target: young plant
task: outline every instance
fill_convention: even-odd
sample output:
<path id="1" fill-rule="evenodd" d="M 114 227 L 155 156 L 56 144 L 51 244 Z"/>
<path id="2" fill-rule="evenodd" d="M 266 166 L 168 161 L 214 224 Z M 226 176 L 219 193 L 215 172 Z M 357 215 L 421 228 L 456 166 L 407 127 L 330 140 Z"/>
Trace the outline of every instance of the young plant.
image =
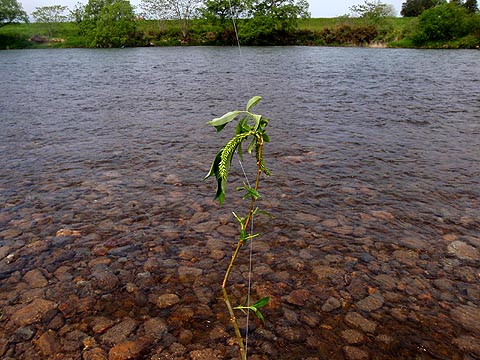
<path id="1" fill-rule="evenodd" d="M 269 172 L 265 166 L 263 154 L 264 143 L 269 142 L 269 138 L 265 130 L 269 120 L 261 115 L 255 114 L 250 111 L 262 98 L 256 95 L 248 101 L 246 109 L 229 112 L 219 118 L 215 118 L 208 123 L 216 128 L 217 132 L 223 130 L 226 125 L 239 117 L 234 135 L 217 154 L 212 163 L 210 170 L 205 179 L 214 175 L 217 182 L 217 189 L 215 198 L 221 206 L 225 199 L 227 181 L 229 171 L 234 153 L 236 152 L 242 161 L 243 157 L 243 142 L 250 141 L 246 151 L 250 154 L 254 153 L 256 160 L 256 177 L 253 188 L 248 183 L 236 188 L 243 193 L 243 199 L 249 200 L 249 206 L 245 215 L 241 216 L 236 213 L 232 212 L 239 225 L 239 235 L 237 245 L 225 274 L 222 286 L 223 295 L 238 342 L 241 358 L 245 360 L 247 356 L 243 339 L 233 310 L 240 310 L 245 313 L 252 310 L 260 320 L 264 321 L 263 314 L 258 309 L 268 304 L 269 298 L 265 297 L 248 306 L 248 297 L 245 305 L 232 307 L 226 288 L 227 282 L 235 261 L 242 246 L 259 234 L 249 232 L 249 226 L 254 215 L 258 213 L 269 214 L 258 209 L 255 205 L 260 196 L 258 191 L 262 173 L 268 176 Z"/>

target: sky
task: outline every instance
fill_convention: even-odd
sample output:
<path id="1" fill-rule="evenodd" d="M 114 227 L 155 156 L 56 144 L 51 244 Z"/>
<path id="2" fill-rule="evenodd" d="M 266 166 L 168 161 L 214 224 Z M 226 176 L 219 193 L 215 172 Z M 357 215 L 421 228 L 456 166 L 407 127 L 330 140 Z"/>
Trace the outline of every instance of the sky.
<path id="1" fill-rule="evenodd" d="M 309 0 L 311 16 L 314 18 L 327 17 L 335 17 L 347 14 L 349 13 L 349 8 L 353 5 L 364 3 L 364 0 Z M 86 4 L 89 0 L 18 0 L 22 5 L 24 10 L 29 14 L 30 14 L 38 7 L 50 5 L 59 5 L 66 6 L 70 9 L 73 9 L 78 2 Z M 381 2 L 393 5 L 396 11 L 398 16 L 401 9 L 401 5 L 406 0 L 384 0 Z M 140 0 L 130 0 L 133 6 L 140 4 Z"/>

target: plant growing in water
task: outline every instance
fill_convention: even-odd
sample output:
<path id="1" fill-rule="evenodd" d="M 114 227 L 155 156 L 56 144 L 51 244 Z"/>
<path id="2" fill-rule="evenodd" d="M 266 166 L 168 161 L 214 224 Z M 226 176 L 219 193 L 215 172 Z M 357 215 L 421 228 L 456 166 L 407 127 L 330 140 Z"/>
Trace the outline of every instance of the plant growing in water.
<path id="1" fill-rule="evenodd" d="M 255 96 L 248 101 L 246 109 L 229 112 L 222 116 L 207 122 L 216 128 L 217 132 L 223 130 L 226 125 L 239 117 L 234 135 L 217 154 L 205 179 L 214 175 L 217 181 L 217 190 L 215 198 L 222 205 L 225 199 L 226 187 L 229 171 L 234 153 L 237 152 L 238 156 L 243 159 L 242 145 L 246 140 L 251 141 L 246 151 L 250 154 L 254 152 L 256 160 L 256 179 L 253 187 L 247 182 L 236 189 L 243 192 L 243 198 L 250 202 L 246 215 L 242 216 L 232 212 L 239 225 L 239 235 L 237 245 L 225 274 L 222 285 L 222 290 L 224 298 L 237 339 L 242 359 L 246 359 L 247 355 L 244 343 L 237 320 L 233 310 L 240 310 L 245 313 L 252 310 L 260 320 L 264 321 L 263 315 L 259 309 L 269 303 L 269 298 L 265 297 L 250 305 L 248 297 L 245 305 L 232 307 L 226 288 L 229 276 L 241 248 L 250 240 L 260 234 L 249 231 L 249 227 L 252 223 L 253 216 L 259 213 L 270 215 L 266 212 L 260 211 L 256 205 L 256 201 L 261 197 L 258 191 L 262 174 L 271 175 L 264 164 L 263 150 L 264 144 L 270 140 L 265 130 L 269 120 L 258 114 L 254 114 L 250 110 L 261 100 L 261 96 Z"/>

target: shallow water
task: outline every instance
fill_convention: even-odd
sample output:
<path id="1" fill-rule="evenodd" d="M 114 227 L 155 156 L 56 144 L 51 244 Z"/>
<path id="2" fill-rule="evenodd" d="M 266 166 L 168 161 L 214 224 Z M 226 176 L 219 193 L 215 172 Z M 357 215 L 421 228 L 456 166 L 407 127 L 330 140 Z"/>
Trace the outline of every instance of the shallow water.
<path id="1" fill-rule="evenodd" d="M 22 359 L 53 356 L 45 343 L 49 328 L 56 334 L 48 343 L 62 359 L 88 358 L 93 353 L 121 352 L 127 340 L 139 347 L 139 359 L 232 358 L 237 356 L 225 307 L 221 299 L 220 284 L 237 236 L 230 211 L 243 205 L 235 199 L 234 182 L 242 182 L 238 165 L 234 167 L 227 199 L 234 201 L 219 209 L 212 199 L 215 183 L 201 181 L 224 138 L 218 137 L 204 122 L 229 110 L 241 108 L 252 95 L 264 96 L 257 110 L 270 118 L 270 142 L 264 151 L 273 176 L 263 181 L 261 207 L 275 214 L 275 220 L 257 218 L 256 225 L 262 236 L 253 243 L 253 297 L 271 296 L 272 302 L 265 310 L 266 324 L 250 321 L 249 354 L 260 359 L 393 359 L 474 359 L 480 356 L 479 282 L 480 244 L 480 74 L 477 51 L 431 51 L 342 48 L 277 48 L 180 48 L 9 51 L 0 53 L 1 92 L 0 107 L 0 303 L 2 307 L 0 357 Z M 249 256 L 245 249 L 231 278 L 231 291 L 239 303 L 245 298 Z M 33 320 L 23 317 L 33 299 L 48 299 L 50 306 Z M 164 307 L 157 299 L 166 294 L 176 294 L 179 301 Z"/>

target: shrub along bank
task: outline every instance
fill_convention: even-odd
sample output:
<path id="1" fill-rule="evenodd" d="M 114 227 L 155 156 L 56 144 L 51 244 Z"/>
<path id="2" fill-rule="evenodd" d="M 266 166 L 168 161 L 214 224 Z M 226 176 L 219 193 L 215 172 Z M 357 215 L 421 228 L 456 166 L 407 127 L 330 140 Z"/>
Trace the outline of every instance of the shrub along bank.
<path id="1" fill-rule="evenodd" d="M 378 22 L 372 22 L 359 18 L 342 17 L 338 18 L 320 18 L 300 19 L 295 30 L 273 30 L 252 34 L 247 31 L 252 24 L 247 19 L 239 20 L 240 41 L 243 46 L 254 45 L 305 45 L 328 46 L 375 46 L 398 47 L 443 48 L 480 48 L 480 15 L 467 13 L 459 9 L 455 9 L 449 3 L 426 11 L 417 18 L 386 18 Z M 106 41 L 103 47 L 140 46 L 221 45 L 236 45 L 236 38 L 233 26 L 222 24 L 214 24 L 201 19 L 190 21 L 188 36 L 184 36 L 181 24 L 177 21 L 163 21 L 160 27 L 156 20 L 135 20 L 127 38 L 120 42 L 110 44 Z M 41 48 L 95 47 L 91 40 L 83 34 L 78 24 L 71 22 L 57 23 L 53 37 L 47 36 L 48 30 L 46 24 L 37 23 L 25 24 L 11 24 L 0 28 L 0 49 Z"/>

